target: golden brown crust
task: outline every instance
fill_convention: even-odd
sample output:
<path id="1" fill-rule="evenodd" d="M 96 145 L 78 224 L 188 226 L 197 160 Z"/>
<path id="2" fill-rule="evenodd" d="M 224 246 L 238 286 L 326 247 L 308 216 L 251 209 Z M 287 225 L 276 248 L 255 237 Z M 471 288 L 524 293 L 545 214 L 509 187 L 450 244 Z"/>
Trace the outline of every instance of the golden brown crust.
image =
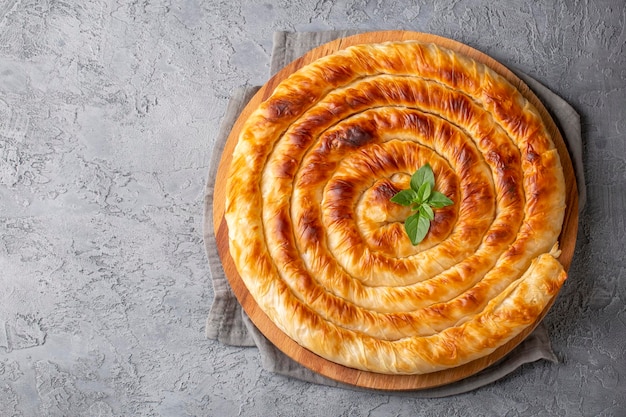
<path id="1" fill-rule="evenodd" d="M 560 287 L 566 276 L 553 251 L 563 222 L 565 185 L 558 155 L 539 114 L 512 85 L 485 66 L 456 53 L 431 44 L 410 41 L 351 47 L 316 61 L 294 73 L 251 115 L 243 128 L 233 156 L 227 185 L 226 218 L 228 223 L 230 252 L 241 277 L 263 312 L 292 339 L 326 359 L 354 368 L 390 374 L 420 374 L 457 366 L 492 352 L 532 324 Z M 450 196 L 456 204 L 437 211 L 427 238 L 416 247 L 410 244 L 402 225 L 408 210 L 388 201 L 399 189 L 406 188 L 410 174 L 427 162 L 434 168 L 437 189 Z"/>

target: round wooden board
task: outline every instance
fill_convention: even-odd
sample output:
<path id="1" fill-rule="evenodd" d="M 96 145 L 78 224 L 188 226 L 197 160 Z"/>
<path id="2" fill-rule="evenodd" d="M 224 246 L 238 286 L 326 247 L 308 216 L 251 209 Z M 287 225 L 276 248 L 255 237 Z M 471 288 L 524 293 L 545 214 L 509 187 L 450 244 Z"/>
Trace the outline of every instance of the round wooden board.
<path id="1" fill-rule="evenodd" d="M 578 226 L 578 193 L 572 163 L 565 143 L 556 125 L 543 105 L 526 84 L 505 67 L 490 57 L 466 45 L 453 40 L 425 33 L 402 31 L 384 31 L 366 33 L 336 40 L 316 48 L 289 64 L 268 81 L 257 93 L 243 110 L 233 127 L 225 145 L 215 180 L 213 208 L 213 219 L 218 251 L 228 280 L 237 298 L 252 321 L 271 342 L 287 355 L 307 368 L 334 380 L 360 387 L 387 390 L 417 390 L 435 387 L 451 383 L 475 374 L 501 359 L 527 337 L 542 319 L 554 302 L 555 296 L 535 323 L 509 342 L 489 355 L 458 367 L 428 374 L 416 375 L 390 375 L 368 372 L 350 368 L 329 361 L 300 346 L 276 327 L 255 302 L 239 275 L 229 252 L 228 231 L 224 217 L 225 185 L 233 151 L 243 124 L 260 103 L 270 96 L 276 86 L 297 69 L 321 57 L 356 44 L 404 40 L 415 40 L 434 43 L 466 55 L 487 65 L 510 81 L 540 111 L 553 137 L 559 152 L 566 180 L 566 197 L 567 207 L 562 232 L 559 240 L 561 249 L 560 262 L 568 270 L 574 253 Z"/>

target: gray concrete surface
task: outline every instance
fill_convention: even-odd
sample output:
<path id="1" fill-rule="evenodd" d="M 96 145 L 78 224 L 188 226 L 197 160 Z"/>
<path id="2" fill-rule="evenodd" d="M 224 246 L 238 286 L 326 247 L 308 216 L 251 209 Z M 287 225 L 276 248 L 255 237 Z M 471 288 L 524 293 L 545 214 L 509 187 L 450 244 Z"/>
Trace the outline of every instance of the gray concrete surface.
<path id="1" fill-rule="evenodd" d="M 626 9 L 623 0 L 463 1 L 414 2 L 377 0 L 229 2 L 225 0 L 96 1 L 6 0 L 0 1 L 0 416 L 454 416 L 626 416 L 626 336 L 626 238 Z M 582 115 L 589 203 L 581 215 L 577 252 L 568 281 L 546 321 L 560 364 L 535 363 L 479 391 L 444 399 L 418 400 L 387 394 L 364 394 L 290 380 L 262 371 L 255 349 L 229 348 L 204 338 L 204 324 L 213 296 L 202 241 L 202 194 L 214 137 L 231 91 L 237 86 L 262 84 L 267 78 L 273 30 L 404 29 L 431 32 L 464 42 L 538 79 L 571 103 Z"/>

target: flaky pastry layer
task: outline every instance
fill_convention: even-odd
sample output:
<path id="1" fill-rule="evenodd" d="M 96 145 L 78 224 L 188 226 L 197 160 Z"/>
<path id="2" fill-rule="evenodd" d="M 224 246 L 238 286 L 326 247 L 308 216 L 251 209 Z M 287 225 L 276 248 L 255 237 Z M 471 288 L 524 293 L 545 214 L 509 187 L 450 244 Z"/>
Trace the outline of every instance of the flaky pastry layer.
<path id="1" fill-rule="evenodd" d="M 312 62 L 285 79 L 246 121 L 235 149 L 227 181 L 225 216 L 229 230 L 229 246 L 236 268 L 255 302 L 280 329 L 299 344 L 326 359 L 353 368 L 387 374 L 422 374 L 455 367 L 489 354 L 533 324 L 558 291 L 567 275 L 555 257 L 565 209 L 565 184 L 558 154 L 539 113 L 510 83 L 481 63 L 433 44 L 409 41 L 354 46 Z M 396 192 L 407 187 L 410 174 L 428 162 L 433 168 L 437 188 L 454 200 L 454 205 L 437 210 L 426 240 L 413 247 L 402 227 L 409 211 L 389 201 Z"/>

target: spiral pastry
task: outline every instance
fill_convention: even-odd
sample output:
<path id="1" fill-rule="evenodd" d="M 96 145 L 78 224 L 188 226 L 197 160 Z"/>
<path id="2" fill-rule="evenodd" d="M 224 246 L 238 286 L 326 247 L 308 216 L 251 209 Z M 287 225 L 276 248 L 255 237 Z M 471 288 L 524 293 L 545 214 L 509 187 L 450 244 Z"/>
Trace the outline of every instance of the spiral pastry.
<path id="1" fill-rule="evenodd" d="M 239 274 L 256 303 L 285 334 L 305 348 L 326 359 L 351 368 L 386 374 L 422 374 L 455 367 L 489 354 L 533 324 L 563 284 L 567 274 L 556 258 L 565 208 L 565 184 L 559 156 L 539 113 L 514 86 L 488 67 L 458 53 L 430 43 L 407 41 L 353 46 L 317 60 L 288 76 L 245 122 L 237 142 L 227 180 L 225 214 L 229 232 L 229 249 Z M 436 189 L 449 197 L 455 204 L 436 210 L 426 239 L 413 246 L 402 226 L 411 209 L 389 201 L 399 190 L 407 188 L 412 172 L 429 163 L 436 177 Z"/>

